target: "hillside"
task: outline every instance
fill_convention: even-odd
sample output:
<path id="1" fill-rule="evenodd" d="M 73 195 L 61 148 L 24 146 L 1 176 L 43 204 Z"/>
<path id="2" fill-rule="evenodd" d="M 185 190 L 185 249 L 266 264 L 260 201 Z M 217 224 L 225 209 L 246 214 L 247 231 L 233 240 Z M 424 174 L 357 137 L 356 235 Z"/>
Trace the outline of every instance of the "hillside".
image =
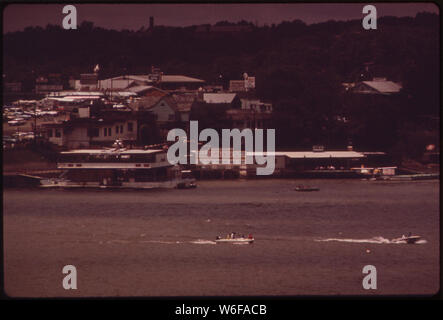
<path id="1" fill-rule="evenodd" d="M 250 27 L 241 32 L 203 32 L 196 26 L 181 28 L 160 26 L 150 30 L 124 31 L 107 30 L 96 27 L 90 22 L 83 22 L 77 30 L 64 30 L 59 26 L 49 25 L 45 28 L 28 28 L 22 32 L 9 33 L 4 36 L 4 71 L 6 81 L 23 81 L 25 89 L 32 90 L 36 76 L 51 73 L 61 73 L 66 84 L 70 77 L 78 77 L 80 73 L 90 72 L 97 62 L 101 67 L 101 78 L 123 74 L 147 73 L 152 65 L 160 67 L 165 74 L 183 74 L 204 79 L 209 83 L 221 82 L 226 86 L 230 79 L 240 79 L 244 71 L 256 76 L 258 97 L 273 102 L 279 146 L 305 147 L 317 143 L 333 146 L 345 146 L 349 139 L 361 148 L 394 151 L 400 154 L 409 153 L 411 146 L 401 144 L 401 138 L 416 133 L 413 139 L 421 141 L 411 147 L 420 149 L 431 140 L 438 140 L 438 126 L 429 133 L 422 116 L 439 116 L 439 15 L 421 12 L 414 18 L 383 17 L 378 20 L 378 30 L 363 30 L 360 20 L 348 21 L 333 21 L 309 25 L 298 20 L 260 27 L 244 21 L 239 24 Z M 395 99 L 355 99 L 343 93 L 342 82 L 352 82 L 359 79 L 366 62 L 372 62 L 371 76 L 380 76 L 403 84 L 403 94 Z M 333 120 L 338 114 L 352 119 L 349 125 L 340 124 Z M 223 21 L 220 25 L 233 25 Z"/>

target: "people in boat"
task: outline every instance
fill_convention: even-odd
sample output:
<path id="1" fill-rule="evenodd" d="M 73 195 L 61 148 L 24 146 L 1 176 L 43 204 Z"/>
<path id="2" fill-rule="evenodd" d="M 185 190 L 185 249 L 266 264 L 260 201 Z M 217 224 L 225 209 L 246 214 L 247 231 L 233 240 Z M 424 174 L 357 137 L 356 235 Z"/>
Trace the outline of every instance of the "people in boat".
<path id="1" fill-rule="evenodd" d="M 252 234 L 249 234 L 248 237 L 250 239 L 254 238 L 253 237 Z"/>

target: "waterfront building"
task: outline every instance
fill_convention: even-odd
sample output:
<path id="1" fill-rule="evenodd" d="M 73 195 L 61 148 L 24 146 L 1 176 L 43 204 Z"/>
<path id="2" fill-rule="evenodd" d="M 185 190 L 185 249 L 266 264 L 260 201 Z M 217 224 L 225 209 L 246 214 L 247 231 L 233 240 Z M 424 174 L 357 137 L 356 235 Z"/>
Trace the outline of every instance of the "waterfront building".
<path id="1" fill-rule="evenodd" d="M 193 181 L 193 179 L 182 178 L 180 165 L 171 165 L 167 160 L 166 152 L 163 150 L 126 149 L 118 139 L 114 144 L 113 148 L 101 149 L 78 149 L 61 152 L 58 159 L 57 168 L 63 170 L 62 174 L 59 178 L 53 179 L 42 179 L 41 182 L 42 187 L 74 187 L 127 188 L 174 188 L 181 184 L 185 184 Z"/>
<path id="2" fill-rule="evenodd" d="M 135 115 L 125 114 L 120 115 L 114 115 L 97 118 L 77 118 L 56 123 L 49 123 L 41 125 L 44 136 L 48 141 L 61 147 L 70 148 L 83 148 L 87 147 L 109 145 L 118 138 L 126 143 L 134 145 L 137 141 L 139 121 Z"/>

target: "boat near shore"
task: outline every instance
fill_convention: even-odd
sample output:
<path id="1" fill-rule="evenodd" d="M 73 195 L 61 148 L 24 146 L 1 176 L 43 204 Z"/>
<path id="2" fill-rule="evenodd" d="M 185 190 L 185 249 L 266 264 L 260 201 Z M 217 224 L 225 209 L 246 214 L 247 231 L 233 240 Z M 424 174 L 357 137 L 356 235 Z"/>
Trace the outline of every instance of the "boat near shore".
<path id="1" fill-rule="evenodd" d="M 42 188 L 134 188 L 141 189 L 164 188 L 176 188 L 180 186 L 191 186 L 195 183 L 195 179 L 189 176 L 183 175 L 179 165 L 173 165 L 168 162 L 165 150 L 126 149 L 116 142 L 115 148 L 95 149 L 81 149 L 62 152 L 61 153 L 56 167 L 64 172 L 57 178 L 43 179 L 40 182 Z"/>

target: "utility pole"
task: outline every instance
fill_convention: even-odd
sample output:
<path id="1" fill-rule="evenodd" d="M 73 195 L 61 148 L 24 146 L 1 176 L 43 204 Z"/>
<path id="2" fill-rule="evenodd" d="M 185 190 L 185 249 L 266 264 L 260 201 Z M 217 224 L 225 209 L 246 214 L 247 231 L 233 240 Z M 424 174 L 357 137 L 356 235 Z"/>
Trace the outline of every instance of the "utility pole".
<path id="1" fill-rule="evenodd" d="M 36 144 L 37 140 L 37 114 L 36 116 L 37 103 L 35 103 L 34 106 L 34 144 Z"/>

